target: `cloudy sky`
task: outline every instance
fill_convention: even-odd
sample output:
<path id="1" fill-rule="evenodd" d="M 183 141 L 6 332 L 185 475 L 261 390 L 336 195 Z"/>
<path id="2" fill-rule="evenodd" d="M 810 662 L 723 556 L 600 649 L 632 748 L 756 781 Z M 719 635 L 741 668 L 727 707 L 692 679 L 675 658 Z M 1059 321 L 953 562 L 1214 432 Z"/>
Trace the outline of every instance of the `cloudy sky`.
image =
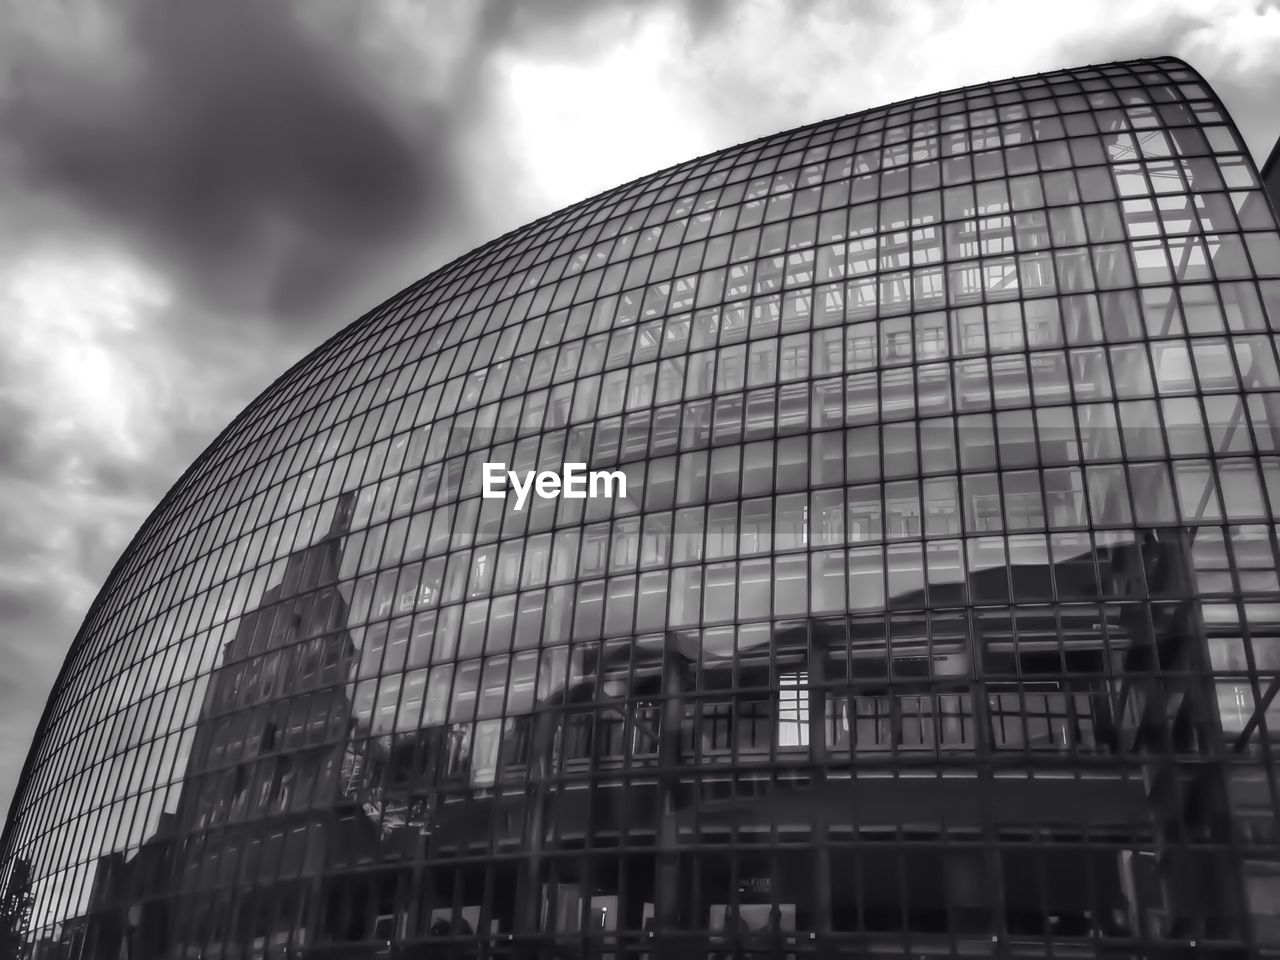
<path id="1" fill-rule="evenodd" d="M 0 818 L 6 810 L 39 713 L 77 626 L 121 550 L 173 481 L 228 421 L 286 367 L 373 304 L 486 239 L 588 195 L 691 156 L 790 127 L 941 89 L 1083 63 L 1172 53 L 1192 63 L 1221 93 L 1260 163 L 1280 132 L 1280 0 L 973 0 L 109 0 L 0 0 Z"/>

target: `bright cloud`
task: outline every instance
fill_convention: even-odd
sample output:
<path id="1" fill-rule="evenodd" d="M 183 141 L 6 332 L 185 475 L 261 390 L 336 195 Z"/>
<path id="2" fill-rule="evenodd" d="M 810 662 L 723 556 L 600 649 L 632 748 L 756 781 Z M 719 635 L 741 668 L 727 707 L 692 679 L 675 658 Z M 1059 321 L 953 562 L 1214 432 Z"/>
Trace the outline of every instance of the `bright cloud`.
<path id="1" fill-rule="evenodd" d="M 101 250 L 93 254 L 33 255 L 14 265 L 0 282 L 0 310 L 19 321 L 7 341 L 10 363 L 23 367 L 23 377 L 6 389 L 32 408 L 36 441 L 74 449 L 85 443 L 109 445 L 116 454 L 134 460 L 146 452 L 146 435 L 155 429 L 154 410 L 167 404 L 170 371 L 156 364 L 155 315 L 168 306 L 169 296 L 162 279 Z"/>
<path id="2" fill-rule="evenodd" d="M 717 147 L 716 132 L 700 122 L 697 105 L 686 100 L 671 66 L 673 51 L 683 50 L 687 40 L 681 15 L 668 11 L 637 19 L 627 12 L 617 11 L 605 21 L 612 29 L 597 29 L 598 53 L 583 62 L 546 61 L 518 51 L 502 56 L 493 68 L 500 79 L 502 115 L 516 154 L 533 182 L 526 189 L 551 210 Z M 630 23 L 633 30 L 616 29 Z"/>

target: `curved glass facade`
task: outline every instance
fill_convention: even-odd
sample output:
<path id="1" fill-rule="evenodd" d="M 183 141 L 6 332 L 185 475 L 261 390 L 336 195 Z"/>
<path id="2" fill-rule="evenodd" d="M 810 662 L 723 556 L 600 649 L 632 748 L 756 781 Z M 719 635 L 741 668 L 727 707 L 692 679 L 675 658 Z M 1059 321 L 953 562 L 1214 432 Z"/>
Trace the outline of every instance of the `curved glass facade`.
<path id="1" fill-rule="evenodd" d="M 675 167 L 557 213 L 457 260 L 367 315 L 286 374 L 210 446 L 144 526 L 93 605 L 49 701 L 0 846 L 0 935 L 22 928 L 31 958 L 898 956 L 1245 956 L 1280 947 L 1280 862 L 1273 723 L 1280 725 L 1280 609 L 1275 512 L 1280 503 L 1280 234 L 1238 133 L 1208 86 L 1181 61 L 1152 60 L 1067 71 L 935 95 L 770 137 Z M 625 497 L 483 497 L 487 462 L 519 473 L 579 463 L 625 475 Z"/>

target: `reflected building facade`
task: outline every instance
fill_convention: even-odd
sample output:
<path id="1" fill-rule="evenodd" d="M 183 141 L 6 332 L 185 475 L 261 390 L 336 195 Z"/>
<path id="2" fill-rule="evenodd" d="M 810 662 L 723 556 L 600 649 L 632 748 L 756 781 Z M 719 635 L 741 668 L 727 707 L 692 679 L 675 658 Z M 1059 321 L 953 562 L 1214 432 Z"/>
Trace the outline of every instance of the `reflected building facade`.
<path id="1" fill-rule="evenodd" d="M 30 957 L 413 957 L 1252 956 L 1280 950 L 1280 845 L 1272 723 L 1280 723 L 1280 609 L 1275 512 L 1280 503 L 1280 234 L 1237 130 L 1206 83 L 1181 61 L 1160 59 L 1064 71 L 935 95 L 779 134 L 677 166 L 554 214 L 461 258 L 374 310 L 288 372 L 211 445 L 148 520 L 91 609 L 48 704 L 0 845 L 0 891 L 20 879 Z M 578 500 L 481 497 L 485 462 L 521 471 L 581 463 L 626 474 L 626 497 Z"/>

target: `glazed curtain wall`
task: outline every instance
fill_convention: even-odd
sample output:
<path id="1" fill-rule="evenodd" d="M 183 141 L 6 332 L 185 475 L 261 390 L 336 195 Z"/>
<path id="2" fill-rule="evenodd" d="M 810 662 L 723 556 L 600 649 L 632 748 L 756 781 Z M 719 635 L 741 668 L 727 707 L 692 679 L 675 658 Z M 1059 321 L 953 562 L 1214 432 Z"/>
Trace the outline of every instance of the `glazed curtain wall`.
<path id="1" fill-rule="evenodd" d="M 495 956 L 520 947 L 664 956 L 717 944 L 795 954 L 840 948 L 1033 950 L 1061 941 L 1132 950 L 1173 944 L 1248 951 L 1280 939 L 1273 724 L 1280 655 L 1275 509 L 1280 505 L 1280 237 L 1238 133 L 1206 84 L 1177 60 L 1072 70 L 929 97 L 774 136 L 667 170 L 539 221 L 445 267 L 359 321 L 283 377 L 208 450 L 148 521 L 94 604 L 50 700 L 4 836 L 0 897 L 27 913 L 35 956 L 192 956 L 205 944 L 242 957 L 290 947 L 345 957 L 390 941 Z M 485 461 L 525 470 L 582 462 L 626 472 L 626 499 L 532 501 L 525 510 L 479 496 Z"/>

